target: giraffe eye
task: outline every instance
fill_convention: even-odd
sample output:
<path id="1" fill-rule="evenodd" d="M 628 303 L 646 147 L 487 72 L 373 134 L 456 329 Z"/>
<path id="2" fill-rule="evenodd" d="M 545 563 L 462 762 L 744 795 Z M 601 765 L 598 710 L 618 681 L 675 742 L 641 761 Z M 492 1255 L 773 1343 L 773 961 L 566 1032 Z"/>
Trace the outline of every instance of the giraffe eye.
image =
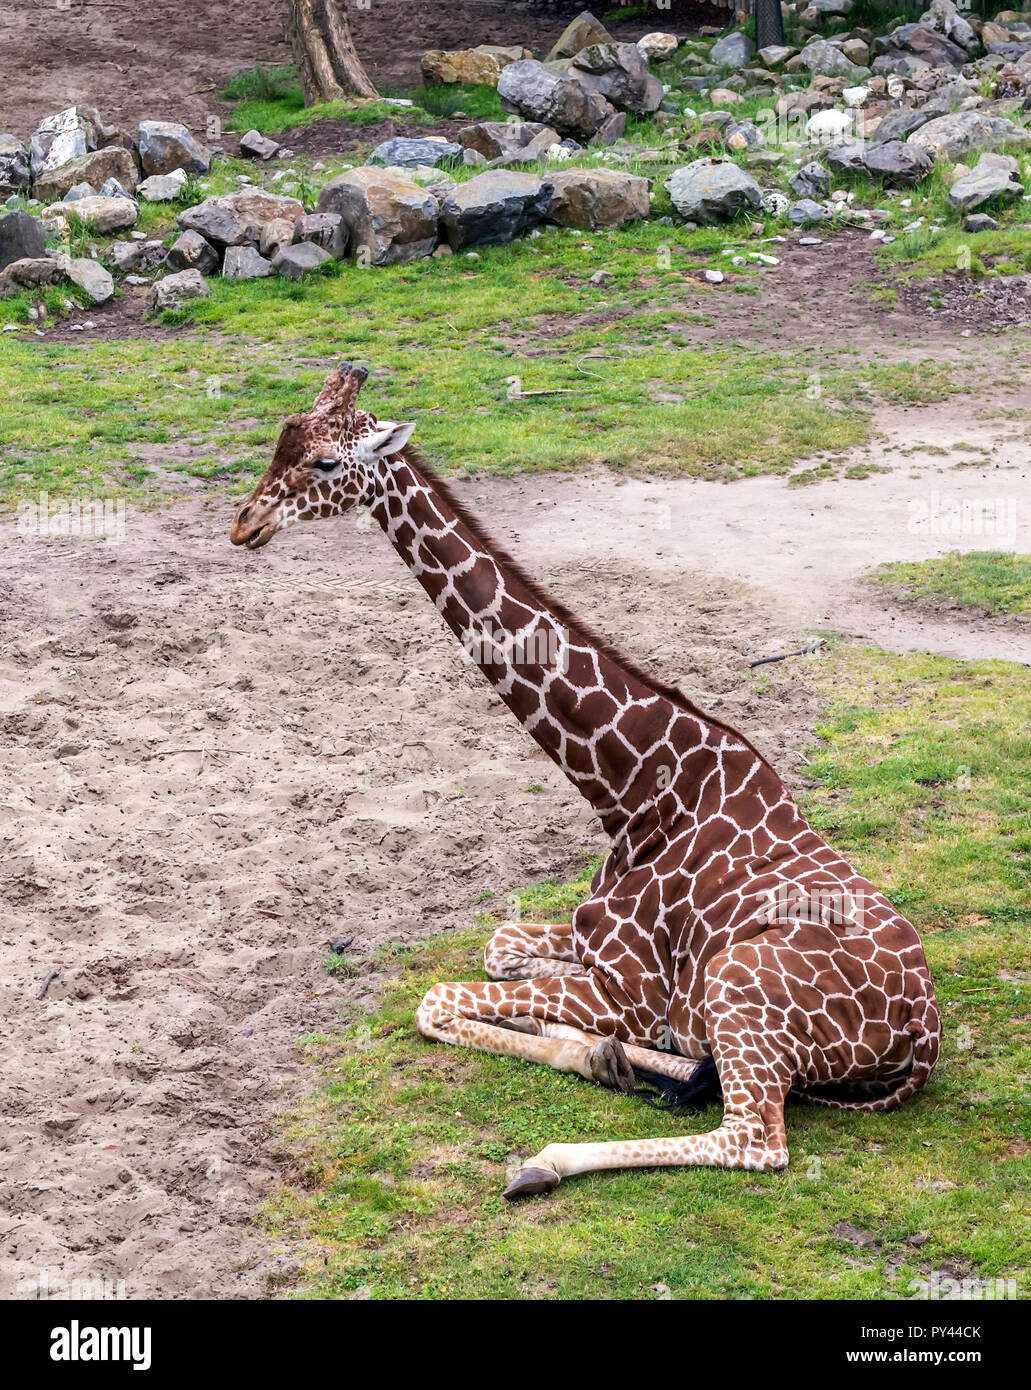
<path id="1" fill-rule="evenodd" d="M 312 466 L 317 469 L 328 473 L 334 471 L 338 465 L 337 459 L 321 459 L 314 461 Z"/>

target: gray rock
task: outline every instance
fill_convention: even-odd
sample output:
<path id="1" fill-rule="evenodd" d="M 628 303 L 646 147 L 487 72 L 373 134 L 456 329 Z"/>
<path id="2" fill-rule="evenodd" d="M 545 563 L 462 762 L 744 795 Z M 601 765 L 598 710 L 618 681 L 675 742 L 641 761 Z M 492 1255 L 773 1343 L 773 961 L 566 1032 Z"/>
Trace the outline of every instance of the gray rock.
<path id="1" fill-rule="evenodd" d="M 186 185 L 185 174 L 178 177 L 174 174 L 156 175 L 149 176 L 140 182 L 136 191 L 138 196 L 148 202 L 166 202 L 176 200 Z"/>
<path id="2" fill-rule="evenodd" d="M 65 163 L 54 169 L 35 175 L 33 194 L 43 202 L 58 201 L 65 198 L 68 190 L 78 184 L 85 182 L 98 189 L 109 179 L 116 179 L 125 188 L 131 191 L 137 187 L 138 172 L 131 152 L 119 147 L 107 147 L 85 154 L 80 158 Z"/>
<path id="3" fill-rule="evenodd" d="M 366 163 L 372 165 L 412 168 L 422 166 L 437 167 L 454 165 L 462 159 L 463 146 L 452 142 L 418 138 L 395 137 L 378 145 L 368 157 Z"/>
<path id="4" fill-rule="evenodd" d="M 595 134 L 615 109 L 599 92 L 589 91 L 577 80 L 569 75 L 552 73 L 542 64 L 534 60 L 525 60 L 505 66 L 499 78 L 497 90 L 504 109 L 516 112 L 527 119 L 549 125 L 562 135 L 571 135 L 578 139 L 588 139 Z"/>
<path id="5" fill-rule="evenodd" d="M 209 172 L 211 161 L 210 152 L 197 141 L 185 126 L 176 122 L 144 121 L 139 124 L 138 143 L 141 162 L 145 174 L 168 174 L 177 169 L 183 169 L 189 174 L 203 174 Z"/>
<path id="6" fill-rule="evenodd" d="M 13 262 L 23 259 L 32 259 L 42 257 L 45 251 L 45 233 L 41 222 L 24 211 L 14 211 L 0 218 L 0 271 Z"/>
<path id="7" fill-rule="evenodd" d="M 904 109 L 889 113 L 884 117 L 871 137 L 875 143 L 905 139 L 909 134 L 933 118 L 935 112 L 922 109 Z"/>
<path id="8" fill-rule="evenodd" d="M 875 38 L 873 42 L 873 52 L 878 56 L 908 55 L 920 59 L 934 67 L 958 68 L 967 61 L 966 51 L 959 45 L 951 41 L 929 25 L 918 23 L 902 24 L 889 34 Z"/>
<path id="9" fill-rule="evenodd" d="M 1031 140 L 1031 134 L 1013 122 L 1003 117 L 993 117 L 974 109 L 934 118 L 914 132 L 906 143 L 920 145 L 939 158 L 954 160 L 972 150 L 993 148 L 1009 143 L 1027 145 Z"/>
<path id="10" fill-rule="evenodd" d="M 948 197 L 950 205 L 965 213 L 970 213 L 987 204 L 1008 204 L 1016 201 L 1024 195 L 1024 188 L 1018 178 L 1008 168 L 981 160 L 970 173 L 957 180 L 951 187 Z"/>
<path id="11" fill-rule="evenodd" d="M 429 257 L 437 243 L 438 204 L 435 197 L 403 174 L 371 166 L 364 166 L 345 173 L 323 186 L 317 205 L 317 213 L 339 213 L 348 234 L 347 254 L 374 266 Z"/>
<path id="12" fill-rule="evenodd" d="M 934 164 L 933 158 L 927 150 L 908 142 L 888 141 L 868 145 L 864 162 L 867 173 L 888 187 L 897 188 L 912 187 L 930 173 Z"/>
<path id="13" fill-rule="evenodd" d="M 97 235 L 106 235 L 135 226 L 139 216 L 139 207 L 133 200 L 122 197 L 109 198 L 97 195 L 80 198 L 73 202 L 59 202 L 51 204 L 43 213 L 45 219 L 67 216 L 73 213 L 84 222 L 89 224 Z"/>
<path id="14" fill-rule="evenodd" d="M 210 290 L 202 275 L 195 269 L 187 269 L 157 281 L 151 292 L 151 307 L 157 310 L 177 308 L 190 300 L 209 296 Z"/>
<path id="15" fill-rule="evenodd" d="M 801 199 L 823 199 L 829 195 L 831 178 L 830 171 L 817 161 L 812 161 L 801 168 L 789 181 L 790 189 Z"/>
<path id="16" fill-rule="evenodd" d="M 37 179 L 81 158 L 100 147 L 104 134 L 104 128 L 96 109 L 85 106 L 73 106 L 42 120 L 30 140 L 30 156 L 33 178 Z"/>
<path id="17" fill-rule="evenodd" d="M 828 215 L 827 210 L 813 199 L 803 198 L 789 206 L 787 210 L 787 216 L 794 226 L 808 226 L 823 221 Z"/>
<path id="18" fill-rule="evenodd" d="M 750 121 L 733 121 L 727 127 L 724 133 L 724 141 L 728 149 L 736 153 L 747 151 L 762 150 L 765 146 L 765 138 L 761 131 Z"/>
<path id="19" fill-rule="evenodd" d="M 856 80 L 865 74 L 866 69 L 854 64 L 835 46 L 824 40 L 817 40 L 803 48 L 799 57 L 800 64 L 813 75 L 838 76 Z"/>
<path id="20" fill-rule="evenodd" d="M 865 141 L 858 140 L 846 142 L 828 151 L 825 156 L 826 161 L 832 172 L 839 174 L 867 174 L 866 159 L 868 146 Z"/>
<path id="21" fill-rule="evenodd" d="M 673 171 L 665 185 L 678 212 L 687 220 L 707 225 L 728 221 L 742 211 L 759 209 L 761 190 L 753 177 L 733 163 L 712 158 L 702 158 Z"/>
<path id="22" fill-rule="evenodd" d="M 260 253 L 267 259 L 272 260 L 277 252 L 284 247 L 293 243 L 295 227 L 307 219 L 301 218 L 296 224 L 286 219 L 274 219 L 262 227 L 259 242 Z M 347 230 L 340 221 L 342 246 L 341 255 L 346 251 Z M 313 214 L 313 216 L 338 216 L 335 214 Z"/>
<path id="23" fill-rule="evenodd" d="M 573 57 L 584 48 L 594 44 L 612 42 L 611 36 L 598 19 L 589 10 L 584 10 L 568 25 L 548 55 L 548 61 Z"/>
<path id="24" fill-rule="evenodd" d="M 279 153 L 281 146 L 275 141 L 261 134 L 256 130 L 251 130 L 241 137 L 239 143 L 241 154 L 246 157 L 264 161 L 272 159 Z"/>
<path id="25" fill-rule="evenodd" d="M 489 171 L 455 187 L 445 200 L 441 209 L 441 231 L 453 250 L 505 243 L 524 235 L 545 220 L 554 185 L 526 172 L 502 170 Z"/>
<path id="26" fill-rule="evenodd" d="M 470 152 L 493 164 L 532 163 L 544 157 L 551 146 L 561 142 L 558 133 L 552 127 L 536 122 L 509 122 L 484 122 L 464 128 L 458 132 L 458 139 L 464 148 L 467 157 Z"/>
<path id="27" fill-rule="evenodd" d="M 971 233 L 978 233 L 999 230 L 1000 224 L 987 214 L 975 213 L 964 218 L 962 226 L 964 231 Z"/>
<path id="28" fill-rule="evenodd" d="M 127 189 L 121 184 L 117 178 L 111 177 L 106 180 L 100 187 L 99 192 L 100 196 L 107 197 L 119 197 L 128 198 L 132 196 Z"/>
<path id="29" fill-rule="evenodd" d="M 114 296 L 114 283 L 111 275 L 100 263 L 89 258 L 72 258 L 63 255 L 57 259 L 66 276 L 83 291 L 94 304 L 102 304 L 107 302 Z"/>
<path id="30" fill-rule="evenodd" d="M 263 226 L 274 219 L 284 217 L 295 223 L 304 213 L 304 206 L 295 198 L 267 193 L 255 188 L 245 188 L 233 193 L 210 197 L 200 204 L 185 209 L 178 217 L 178 225 L 185 230 L 196 230 L 207 240 L 222 245 L 257 244 Z"/>
<path id="31" fill-rule="evenodd" d="M 756 51 L 755 43 L 747 36 L 740 32 L 734 32 L 719 39 L 710 49 L 710 58 L 712 62 L 726 68 L 742 69 L 750 63 Z"/>
<path id="32" fill-rule="evenodd" d="M 663 99 L 662 82 L 649 71 L 647 63 L 635 43 L 609 43 L 589 46 L 574 57 L 569 72 L 587 91 L 599 94 L 618 110 L 650 115 L 658 109 Z"/>
<path id="33" fill-rule="evenodd" d="M 28 153 L 21 143 L 12 137 L 0 135 L 0 197 L 6 197 L 27 191 L 31 183 L 31 169 Z"/>
<path id="34" fill-rule="evenodd" d="M 339 214 L 326 212 L 307 215 L 298 220 L 295 225 L 291 241 L 293 245 L 303 242 L 310 242 L 319 246 L 333 257 L 339 259 L 345 255 L 348 241 L 348 230 Z"/>
<path id="35" fill-rule="evenodd" d="M 68 189 L 64 197 L 64 201 L 69 202 L 73 202 L 83 198 L 97 196 L 97 190 L 88 182 L 79 183 Z"/>
<path id="36" fill-rule="evenodd" d="M 273 259 L 272 266 L 276 274 L 295 280 L 331 261 L 333 257 L 320 246 L 310 240 L 282 248 Z"/>
<path id="37" fill-rule="evenodd" d="M 168 251 L 167 263 L 175 271 L 195 269 L 202 275 L 212 274 L 218 269 L 219 255 L 214 246 L 195 230 L 187 230 L 180 235 Z"/>
<path id="38" fill-rule="evenodd" d="M 164 244 L 157 240 L 145 241 L 116 241 L 108 249 L 107 255 L 110 263 L 116 271 L 123 273 L 152 271 L 167 260 Z"/>
<path id="39" fill-rule="evenodd" d="M 571 169 L 549 174 L 553 190 L 547 209 L 547 219 L 560 225 L 594 230 L 604 227 L 617 227 L 628 221 L 646 218 L 650 210 L 648 179 L 619 171 L 603 169 Z"/>
<path id="40" fill-rule="evenodd" d="M 0 298 L 7 297 L 24 289 L 35 290 L 60 282 L 63 278 L 63 272 L 56 258 L 48 256 L 24 258 L 12 261 L 0 271 Z"/>
<path id="41" fill-rule="evenodd" d="M 272 264 L 262 256 L 252 244 L 228 246 L 223 260 L 222 273 L 223 278 L 234 280 L 246 280 L 266 277 L 273 273 Z"/>

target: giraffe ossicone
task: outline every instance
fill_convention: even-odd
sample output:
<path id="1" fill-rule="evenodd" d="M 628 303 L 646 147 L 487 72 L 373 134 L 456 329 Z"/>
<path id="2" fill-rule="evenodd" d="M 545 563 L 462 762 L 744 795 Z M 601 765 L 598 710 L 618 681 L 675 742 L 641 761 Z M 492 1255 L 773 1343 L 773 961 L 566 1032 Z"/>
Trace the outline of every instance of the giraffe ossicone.
<path id="1" fill-rule="evenodd" d="M 409 444 L 412 425 L 380 422 L 355 404 L 368 373 L 345 363 L 331 374 L 310 412 L 285 421 L 270 468 L 233 520 L 232 543 L 256 550 L 295 522 L 337 516 L 363 502 L 498 695 L 596 811 L 612 846 L 570 924 L 504 923 L 485 947 L 486 983 L 438 983 L 417 1009 L 417 1025 L 426 1038 L 528 1059 L 625 1091 L 644 1076 L 675 1102 L 701 1104 L 722 1094 L 723 1120 L 709 1133 L 598 1143 L 553 1143 L 526 1161 L 505 1190 L 512 1197 L 544 1192 L 573 1174 L 614 1167 L 710 1165 L 768 1171 L 788 1163 L 784 1110 L 788 1096 L 848 1110 L 891 1110 L 925 1086 L 938 1057 L 941 1019 L 917 930 L 808 825 L 783 781 L 745 736 L 642 671 L 549 597 L 488 534 Z"/>

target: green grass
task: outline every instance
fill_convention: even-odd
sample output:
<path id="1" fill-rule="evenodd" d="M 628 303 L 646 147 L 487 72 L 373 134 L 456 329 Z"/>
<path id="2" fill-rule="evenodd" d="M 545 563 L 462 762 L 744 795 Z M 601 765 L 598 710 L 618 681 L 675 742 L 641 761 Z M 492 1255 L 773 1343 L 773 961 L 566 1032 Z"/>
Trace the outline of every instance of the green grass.
<path id="1" fill-rule="evenodd" d="M 718 254 L 728 234 L 643 224 L 611 233 L 547 231 L 538 238 L 451 258 L 369 270 L 339 262 L 299 284 L 275 278 L 245 282 L 210 280 L 211 297 L 164 317 L 178 331 L 165 338 L 91 342 L 88 355 L 76 346 L 0 337 L 0 504 L 13 505 L 24 495 L 113 487 L 135 497 L 173 494 L 176 475 L 243 484 L 263 472 L 281 419 L 313 400 L 329 366 L 343 357 L 369 362 L 374 370 L 364 397 L 378 414 L 418 420 L 418 439 L 433 459 L 448 470 L 501 472 L 596 466 L 725 478 L 774 471 L 789 474 L 815 453 L 838 457 L 870 438 L 870 409 L 878 399 L 934 400 L 957 388 L 949 373 L 926 362 L 867 368 L 846 354 L 838 370 L 816 351 L 771 352 L 761 344 L 697 343 L 697 271 L 727 261 Z M 566 393 L 509 400 L 507 378 L 520 375 L 524 390 Z M 140 458 L 152 445 L 170 445 L 161 470 Z M 600 267 L 614 275 L 611 284 L 592 286 L 588 277 Z M 820 399 L 807 388 L 814 365 L 820 368 Z M 5 315 L 19 313 L 16 301 L 5 302 Z"/>
<path id="2" fill-rule="evenodd" d="M 373 960 L 387 974 L 382 1008 L 336 1035 L 302 1040 L 314 1089 L 286 1119 L 282 1146 L 296 1176 L 264 1206 L 260 1220 L 271 1238 L 301 1258 L 303 1298 L 659 1298 L 892 1299 L 913 1297 L 911 1282 L 944 1265 L 975 1278 L 1013 1278 L 1025 1298 L 1031 1247 L 1025 1213 L 1031 1131 L 1027 1077 L 1031 1047 L 1026 921 L 1031 814 L 1026 778 L 1031 711 L 1024 672 L 1001 663 L 960 663 L 838 647 L 806 669 L 831 706 L 814 754 L 808 811 L 922 926 L 946 1029 L 942 1060 L 929 1089 L 891 1115 L 856 1115 L 789 1107 L 790 1167 L 765 1176 L 705 1169 L 606 1173 L 566 1181 L 551 1196 L 509 1206 L 499 1196 L 509 1165 L 551 1141 L 700 1132 L 718 1123 L 719 1109 L 680 1119 L 532 1064 L 425 1043 L 414 1033 L 412 1014 L 423 991 L 437 979 L 481 978 L 479 953 L 489 925 Z M 591 863 L 571 885 L 542 884 L 521 896 L 525 916 L 558 921 L 587 890 Z M 771 698 L 791 674 L 779 669 L 756 686 Z M 834 1231 L 842 1221 L 871 1236 L 861 1248 Z M 971 789 L 948 791 L 962 761 L 971 767 Z"/>
<path id="3" fill-rule="evenodd" d="M 993 615 L 1004 614 L 1031 620 L 1031 556 L 999 551 L 950 552 L 944 557 L 915 562 L 895 562 L 880 566 L 870 577 L 872 582 L 889 590 L 899 598 L 910 601 L 928 598 L 943 598 L 951 600 L 966 608 Z"/>

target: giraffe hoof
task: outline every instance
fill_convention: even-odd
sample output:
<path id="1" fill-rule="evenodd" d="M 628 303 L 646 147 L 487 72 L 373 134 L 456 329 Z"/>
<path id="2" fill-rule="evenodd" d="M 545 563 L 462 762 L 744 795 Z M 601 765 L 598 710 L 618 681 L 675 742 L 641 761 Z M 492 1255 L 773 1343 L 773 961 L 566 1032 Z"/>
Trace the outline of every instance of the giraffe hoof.
<path id="1" fill-rule="evenodd" d="M 538 1020 L 531 1016 L 524 1016 L 500 1021 L 500 1026 L 509 1030 L 535 1036 L 541 1036 L 542 1032 L 541 1026 Z"/>
<path id="2" fill-rule="evenodd" d="M 514 1200 L 520 1197 L 535 1195 L 548 1192 L 558 1185 L 559 1177 L 554 1171 L 548 1168 L 529 1166 L 520 1169 L 502 1193 L 503 1197 L 509 1200 Z"/>
<path id="3" fill-rule="evenodd" d="M 589 1064 L 593 1079 L 598 1083 L 623 1093 L 629 1093 L 635 1089 L 636 1081 L 634 1072 L 621 1043 L 615 1037 L 606 1037 L 594 1046 L 589 1055 Z"/>

